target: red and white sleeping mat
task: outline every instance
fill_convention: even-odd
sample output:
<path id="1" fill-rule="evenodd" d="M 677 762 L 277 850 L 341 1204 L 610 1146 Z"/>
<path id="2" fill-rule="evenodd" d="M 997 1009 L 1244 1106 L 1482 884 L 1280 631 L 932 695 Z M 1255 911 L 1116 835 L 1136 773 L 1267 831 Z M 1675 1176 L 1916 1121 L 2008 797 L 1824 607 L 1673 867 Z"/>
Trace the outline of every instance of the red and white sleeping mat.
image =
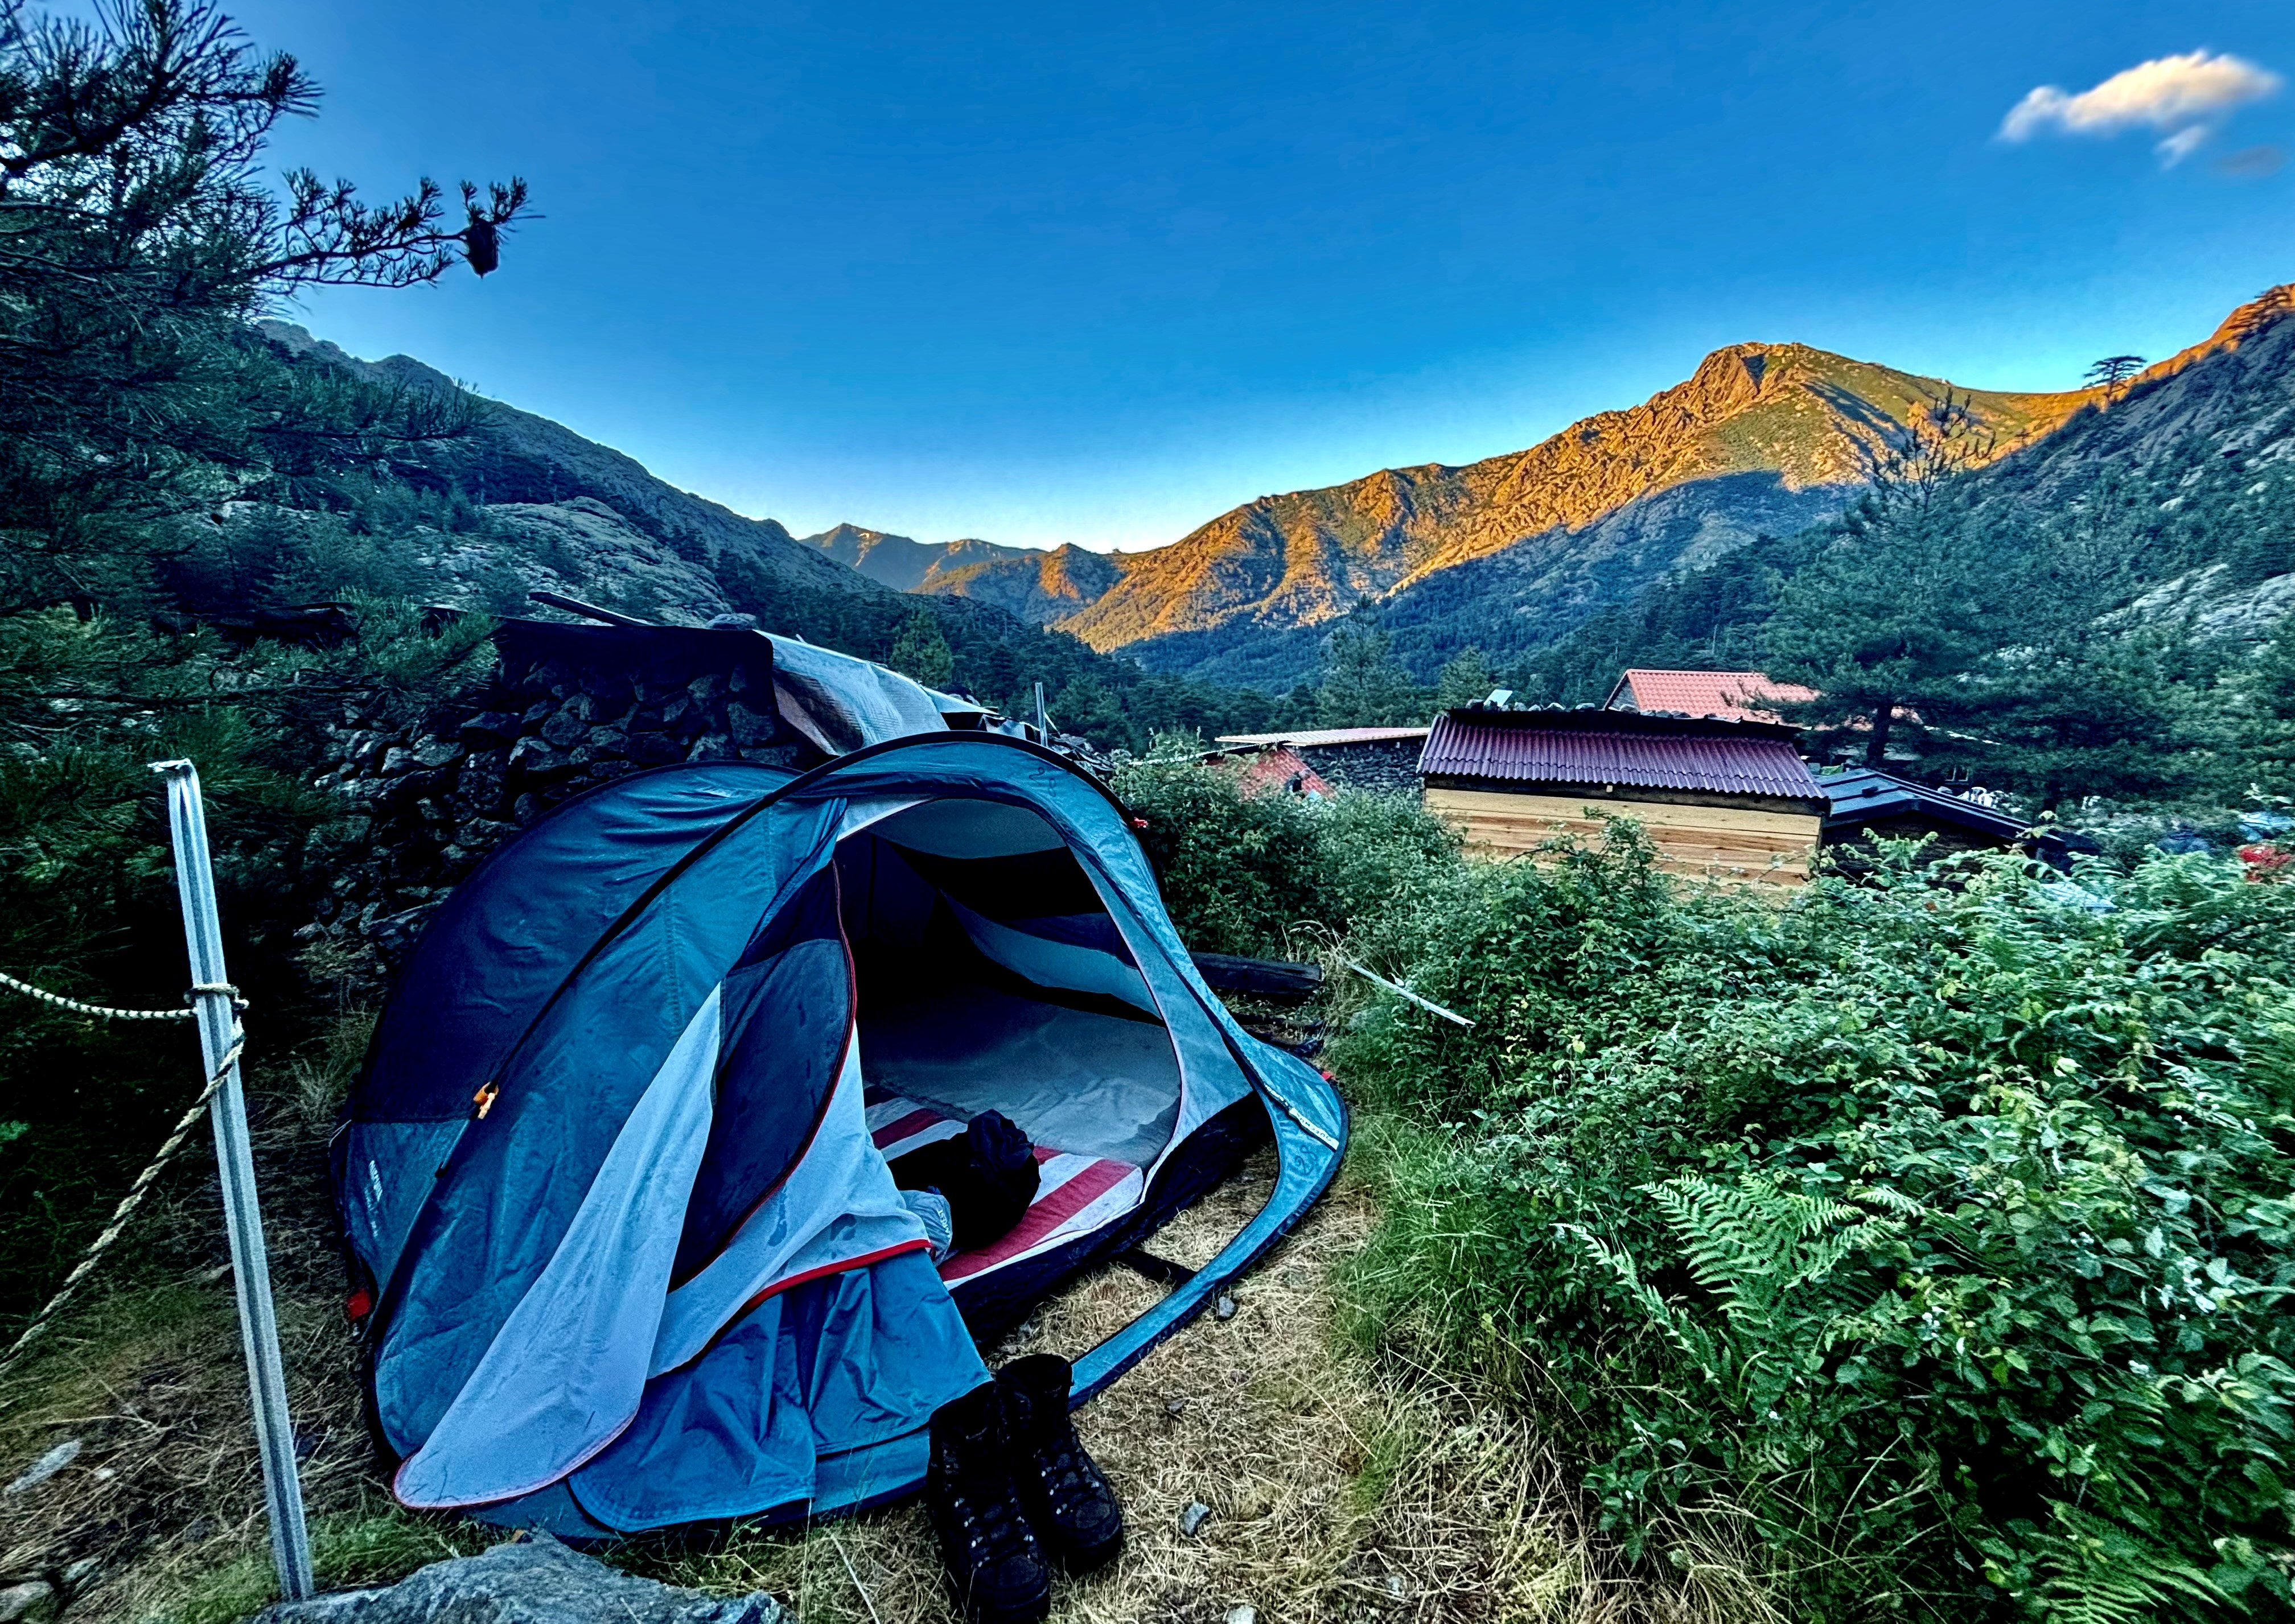
<path id="1" fill-rule="evenodd" d="M 1141 1168 L 1125 1162 L 1065 1153 L 1039 1144 L 1033 1152 L 1040 1165 L 1040 1186 L 1027 1213 L 1014 1229 L 985 1248 L 953 1253 L 938 1266 L 943 1278 L 953 1284 L 1098 1228 L 1139 1204 L 1145 1180 Z M 929 1144 L 963 1133 L 966 1124 L 933 1108 L 871 1086 L 865 1094 L 867 1122 L 874 1143 L 888 1161 Z"/>

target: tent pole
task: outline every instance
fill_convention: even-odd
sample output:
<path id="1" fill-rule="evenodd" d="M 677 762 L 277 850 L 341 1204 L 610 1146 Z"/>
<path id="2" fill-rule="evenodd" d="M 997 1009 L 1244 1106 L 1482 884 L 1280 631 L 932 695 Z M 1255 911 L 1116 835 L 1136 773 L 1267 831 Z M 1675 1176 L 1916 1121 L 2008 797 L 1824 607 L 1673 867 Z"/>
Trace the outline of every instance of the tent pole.
<path id="1" fill-rule="evenodd" d="M 189 760 L 152 763 L 167 781 L 174 860 L 191 964 L 204 1064 L 202 1081 L 226 1073 L 211 1106 L 237 1306 L 264 1479 L 273 1551 L 282 1595 L 290 1602 L 306 1599 L 314 1589 L 309 1549 L 241 1083 L 235 1047 L 240 1038 L 233 994 L 228 984 L 198 775 Z"/>

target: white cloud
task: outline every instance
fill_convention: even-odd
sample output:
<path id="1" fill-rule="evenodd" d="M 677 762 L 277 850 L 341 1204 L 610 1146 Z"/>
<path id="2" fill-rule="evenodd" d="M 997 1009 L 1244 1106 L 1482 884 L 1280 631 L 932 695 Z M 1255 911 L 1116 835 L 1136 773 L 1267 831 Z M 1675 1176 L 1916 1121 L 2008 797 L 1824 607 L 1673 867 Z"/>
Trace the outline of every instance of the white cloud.
<path id="1" fill-rule="evenodd" d="M 1998 133 L 2001 139 L 2017 143 L 2045 133 L 2105 136 L 2142 126 L 2164 133 L 2156 148 L 2164 166 L 2174 166 L 2203 144 L 2236 107 L 2275 94 L 2283 82 L 2278 75 L 2234 55 L 2199 51 L 2144 61 L 2076 94 L 2052 85 L 2035 87 L 2006 115 Z"/>

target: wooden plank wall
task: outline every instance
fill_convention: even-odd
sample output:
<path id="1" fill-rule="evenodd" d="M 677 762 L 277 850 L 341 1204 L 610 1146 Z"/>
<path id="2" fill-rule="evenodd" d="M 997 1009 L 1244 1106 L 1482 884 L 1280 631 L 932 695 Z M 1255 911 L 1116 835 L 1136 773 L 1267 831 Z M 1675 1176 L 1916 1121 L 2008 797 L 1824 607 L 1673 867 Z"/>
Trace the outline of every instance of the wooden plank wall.
<path id="1" fill-rule="evenodd" d="M 1459 830 L 1472 852 L 1496 858 L 1517 857 L 1561 835 L 1594 842 L 1600 838 L 1601 825 L 1585 812 L 1589 806 L 1633 818 L 1643 827 L 1660 853 L 1659 866 L 1668 872 L 1738 883 L 1795 886 L 1807 883 L 1811 858 L 1820 840 L 1822 819 L 1817 814 L 1739 808 L 1448 788 L 1429 786 L 1423 794 L 1425 808 Z"/>

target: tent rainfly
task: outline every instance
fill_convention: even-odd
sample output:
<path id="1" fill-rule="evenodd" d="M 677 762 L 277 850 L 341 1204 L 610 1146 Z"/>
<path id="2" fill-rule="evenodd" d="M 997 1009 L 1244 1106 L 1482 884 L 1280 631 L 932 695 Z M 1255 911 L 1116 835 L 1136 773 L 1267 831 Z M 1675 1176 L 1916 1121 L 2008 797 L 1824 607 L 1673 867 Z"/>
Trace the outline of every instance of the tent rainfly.
<path id="1" fill-rule="evenodd" d="M 1074 1273 L 1134 1247 L 1272 1133 L 1282 1170 L 1267 1207 L 1209 1264 L 1076 1363 L 1072 1403 L 1090 1398 L 1187 1319 L 1298 1219 L 1335 1173 L 1347 1119 L 1326 1078 L 1243 1032 L 1205 984 L 1175 932 L 1124 812 L 1101 784 L 1052 751 L 994 733 L 935 731 L 887 739 L 803 772 L 739 762 L 690 763 L 614 780 L 563 804 L 501 851 L 451 897 L 413 954 L 383 1016 L 335 1150 L 337 1190 L 354 1253 L 374 1284 L 366 1342 L 373 1416 L 401 1501 L 577 1538 L 849 1509 L 907 1493 L 922 1481 L 930 1412 L 985 1378 L 973 1335 L 1009 1323 Z M 992 1107 L 1026 1129 L 1042 1169 L 1038 1196 L 1019 1227 L 989 1247 L 933 1262 L 925 1232 L 896 1195 L 886 1158 L 953 1133 Z"/>

